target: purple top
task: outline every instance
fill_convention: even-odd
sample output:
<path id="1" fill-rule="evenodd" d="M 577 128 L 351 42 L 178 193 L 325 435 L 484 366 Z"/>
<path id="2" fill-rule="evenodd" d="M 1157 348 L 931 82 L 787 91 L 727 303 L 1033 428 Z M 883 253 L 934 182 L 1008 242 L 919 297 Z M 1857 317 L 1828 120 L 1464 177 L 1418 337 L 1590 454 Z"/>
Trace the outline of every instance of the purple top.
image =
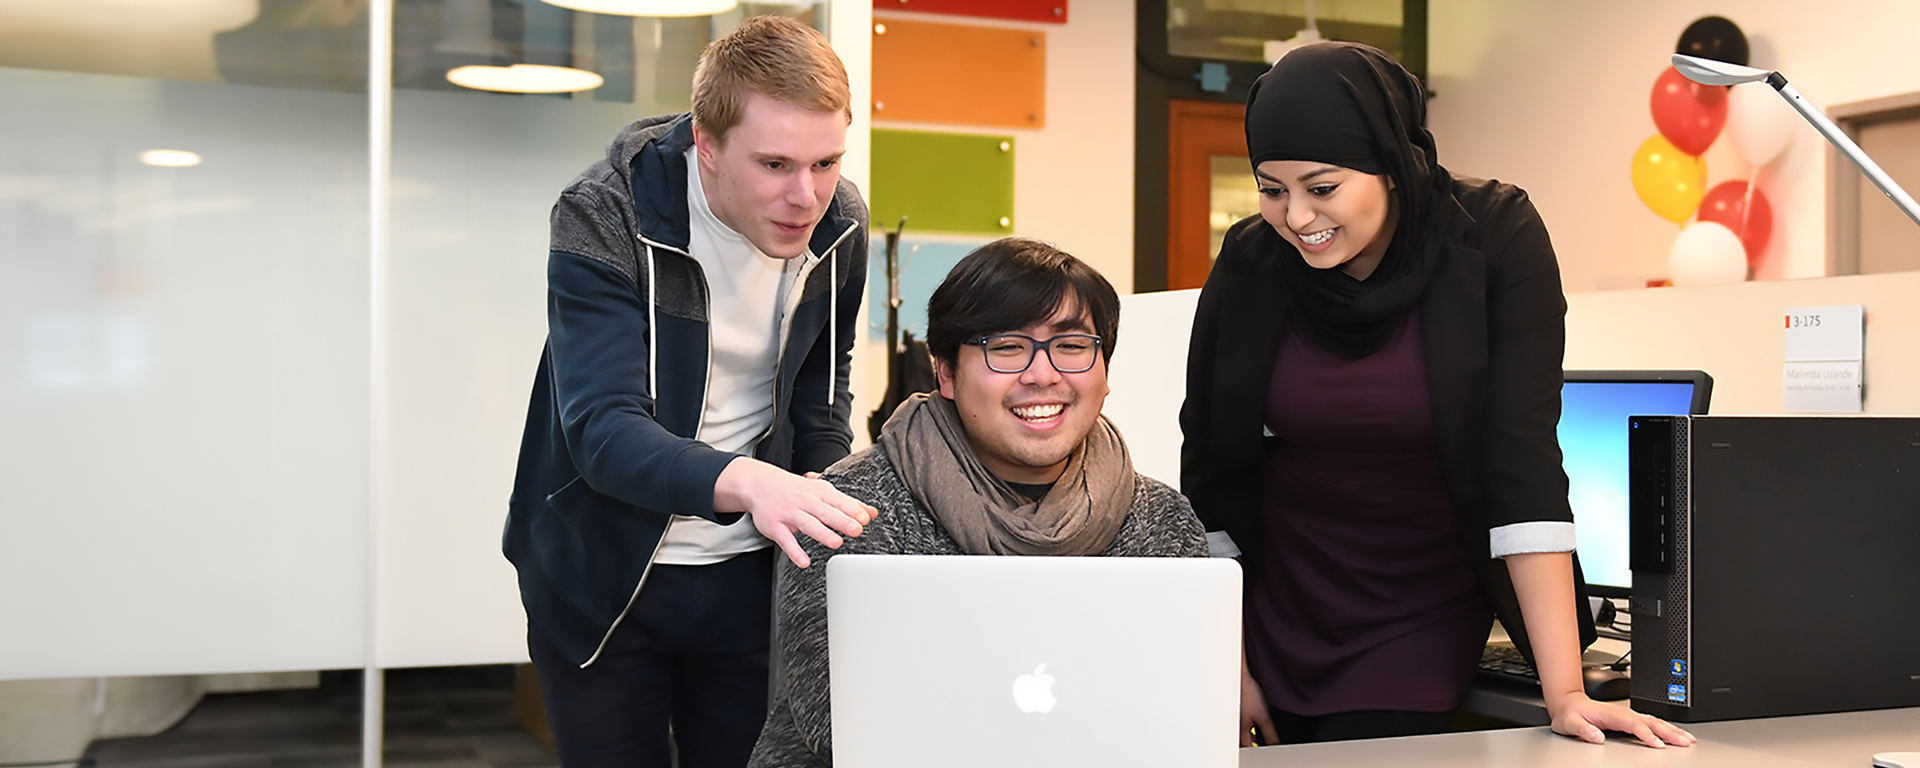
<path id="1" fill-rule="evenodd" d="M 1380 351 L 1358 360 L 1327 353 L 1290 325 L 1280 347 L 1269 386 L 1265 419 L 1274 436 L 1263 463 L 1262 568 L 1251 580 L 1246 607 L 1248 664 L 1269 706 L 1301 716 L 1367 710 L 1445 711 L 1457 707 L 1468 687 L 1490 627 L 1491 613 L 1468 559 L 1436 448 L 1418 313 L 1413 310 Z"/>

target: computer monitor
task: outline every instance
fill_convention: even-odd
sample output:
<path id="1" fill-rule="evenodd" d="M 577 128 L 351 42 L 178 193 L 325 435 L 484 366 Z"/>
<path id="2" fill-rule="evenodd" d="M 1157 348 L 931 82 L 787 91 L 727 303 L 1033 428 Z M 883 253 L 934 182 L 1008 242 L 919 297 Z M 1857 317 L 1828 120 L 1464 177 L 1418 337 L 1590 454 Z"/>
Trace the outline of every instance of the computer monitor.
<path id="1" fill-rule="evenodd" d="M 1629 561 L 1628 472 L 1628 418 L 1635 415 L 1707 414 L 1713 379 L 1700 370 L 1626 371 L 1569 370 L 1564 373 L 1561 416 L 1557 432 L 1569 485 L 1569 497 L 1575 521 L 1576 545 L 1589 593 L 1601 597 L 1627 597 L 1632 578 Z"/>

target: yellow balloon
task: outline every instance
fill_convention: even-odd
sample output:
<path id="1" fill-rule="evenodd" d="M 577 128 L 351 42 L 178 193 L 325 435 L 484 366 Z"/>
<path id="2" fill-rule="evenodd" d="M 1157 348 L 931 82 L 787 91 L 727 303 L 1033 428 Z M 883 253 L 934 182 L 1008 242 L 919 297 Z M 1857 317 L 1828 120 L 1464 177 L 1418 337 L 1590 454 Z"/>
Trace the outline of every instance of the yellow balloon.
<path id="1" fill-rule="evenodd" d="M 1640 199 L 1659 216 L 1676 223 L 1683 223 L 1694 214 L 1706 192 L 1707 169 L 1703 158 L 1685 154 L 1661 135 L 1656 134 L 1641 144 L 1633 159 L 1631 173 L 1633 186 Z"/>

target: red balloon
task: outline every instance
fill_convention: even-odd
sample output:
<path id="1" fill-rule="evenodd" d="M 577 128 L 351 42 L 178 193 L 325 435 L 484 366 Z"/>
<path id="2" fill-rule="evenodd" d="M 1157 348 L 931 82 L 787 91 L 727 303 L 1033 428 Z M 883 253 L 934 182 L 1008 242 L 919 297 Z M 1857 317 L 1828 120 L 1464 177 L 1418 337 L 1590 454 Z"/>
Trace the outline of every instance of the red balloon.
<path id="1" fill-rule="evenodd" d="M 1749 267 L 1756 269 L 1768 243 L 1773 225 L 1773 215 L 1769 201 L 1759 189 L 1751 189 L 1746 181 L 1727 181 L 1710 189 L 1702 200 L 1697 213 L 1698 220 L 1718 222 L 1738 235 L 1744 247 Z"/>
<path id="2" fill-rule="evenodd" d="M 1654 85 L 1650 100 L 1652 116 L 1660 133 L 1677 148 L 1690 155 L 1698 156 L 1706 151 L 1720 133 L 1725 124 L 1728 111 L 1727 87 L 1702 85 L 1687 79 L 1670 65 L 1660 76 Z"/>

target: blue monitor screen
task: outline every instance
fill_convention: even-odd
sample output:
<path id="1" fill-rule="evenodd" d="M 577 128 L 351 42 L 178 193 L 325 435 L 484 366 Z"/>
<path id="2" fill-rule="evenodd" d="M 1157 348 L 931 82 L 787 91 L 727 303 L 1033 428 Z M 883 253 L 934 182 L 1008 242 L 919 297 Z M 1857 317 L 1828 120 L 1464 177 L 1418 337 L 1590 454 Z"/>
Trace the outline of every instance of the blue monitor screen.
<path id="1" fill-rule="evenodd" d="M 1615 381 L 1593 382 L 1571 381 L 1564 383 L 1558 437 L 1563 453 L 1563 465 L 1570 482 L 1569 497 L 1575 520 L 1577 550 L 1586 581 L 1599 594 L 1624 595 L 1630 586 L 1628 498 L 1628 417 L 1635 415 L 1688 415 L 1694 395 L 1692 382 Z"/>

